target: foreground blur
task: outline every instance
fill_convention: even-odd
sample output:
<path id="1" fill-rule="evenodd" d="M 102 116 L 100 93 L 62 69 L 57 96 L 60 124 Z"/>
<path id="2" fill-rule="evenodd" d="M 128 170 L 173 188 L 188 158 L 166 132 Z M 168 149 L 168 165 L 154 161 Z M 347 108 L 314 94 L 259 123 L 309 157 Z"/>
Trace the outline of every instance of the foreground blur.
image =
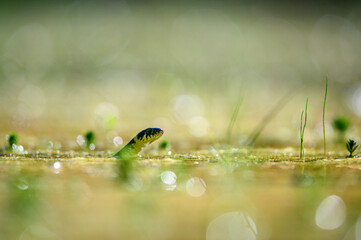
<path id="1" fill-rule="evenodd" d="M 114 160 L 95 156 L 105 154 L 100 152 L 93 155 L 82 153 L 43 153 L 39 152 L 23 156 L 3 156 L 0 162 L 2 173 L 0 181 L 0 239 L 7 239 L 158 239 L 255 240 L 288 239 L 331 239 L 359 240 L 361 236 L 361 194 L 360 163 L 359 159 L 333 159 L 338 156 L 331 156 L 327 162 L 317 155 L 308 155 L 306 163 L 299 160 L 297 152 L 289 151 L 233 149 L 228 151 L 218 150 L 181 154 L 175 153 L 151 157 L 147 155 L 135 161 L 133 170 L 129 169 L 131 178 L 119 181 Z"/>

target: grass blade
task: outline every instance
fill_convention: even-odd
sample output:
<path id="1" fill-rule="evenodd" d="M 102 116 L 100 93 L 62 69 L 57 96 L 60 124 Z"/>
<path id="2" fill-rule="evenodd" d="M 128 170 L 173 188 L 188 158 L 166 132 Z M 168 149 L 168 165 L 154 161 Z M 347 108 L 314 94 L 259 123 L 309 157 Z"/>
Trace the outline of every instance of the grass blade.
<path id="1" fill-rule="evenodd" d="M 300 158 L 303 158 L 305 161 L 304 142 L 304 135 L 307 122 L 307 114 L 308 102 L 308 98 L 307 96 L 306 102 L 304 118 L 304 125 L 302 126 L 303 115 L 303 111 L 302 110 L 301 119 L 301 125 L 300 130 L 301 128 L 300 132 L 301 134 L 300 138 L 301 142 L 300 154 Z"/>
<path id="2" fill-rule="evenodd" d="M 323 134 L 324 150 L 324 157 L 327 158 L 326 142 L 325 127 L 325 109 L 327 96 L 328 88 L 328 76 L 326 76 L 326 84 L 324 100 L 323 109 Z"/>
<path id="3" fill-rule="evenodd" d="M 252 132 L 249 136 L 246 143 L 248 144 L 246 145 L 251 145 L 254 143 L 270 120 L 272 120 L 278 113 L 290 100 L 295 89 L 293 89 L 281 98 L 273 108 L 269 111 Z"/>
<path id="4" fill-rule="evenodd" d="M 233 128 L 238 116 L 239 110 L 243 102 L 243 95 L 240 95 L 237 102 L 236 106 L 234 110 L 229 124 L 227 130 L 227 143 L 230 144 L 231 144 L 231 137 Z"/>

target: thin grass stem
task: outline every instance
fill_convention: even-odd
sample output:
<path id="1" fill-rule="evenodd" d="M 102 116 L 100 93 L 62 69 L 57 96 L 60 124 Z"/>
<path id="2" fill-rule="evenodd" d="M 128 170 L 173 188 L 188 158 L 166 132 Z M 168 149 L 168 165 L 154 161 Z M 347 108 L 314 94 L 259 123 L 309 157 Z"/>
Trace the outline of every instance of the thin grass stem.
<path id="1" fill-rule="evenodd" d="M 323 108 L 323 135 L 324 151 L 324 157 L 327 158 L 326 142 L 325 125 L 325 111 L 326 103 L 328 88 L 328 76 L 326 76 L 326 81 L 325 94 Z"/>
<path id="2" fill-rule="evenodd" d="M 304 118 L 304 123 L 303 120 L 303 112 L 302 110 L 301 119 L 300 135 L 301 141 L 300 158 L 303 158 L 304 162 L 305 160 L 304 140 L 304 135 L 307 122 L 307 114 L 308 102 L 308 98 L 307 96 L 306 102 Z M 302 125 L 303 122 L 303 127 Z"/>
<path id="3" fill-rule="evenodd" d="M 259 123 L 249 136 L 246 143 L 248 145 L 252 145 L 256 140 L 259 136 L 268 123 L 277 115 L 290 100 L 293 95 L 294 90 L 296 89 L 293 89 L 283 96 L 276 104 L 264 117 Z"/>
<path id="4" fill-rule="evenodd" d="M 239 112 L 241 106 L 243 102 L 243 95 L 240 95 L 237 102 L 236 106 L 234 110 L 229 124 L 227 130 L 227 143 L 230 144 L 231 144 L 231 141 L 233 128 L 237 119 Z"/>
<path id="5" fill-rule="evenodd" d="M 301 145 L 300 150 L 300 158 L 302 158 L 303 154 L 303 137 L 302 133 L 303 127 L 303 118 L 304 110 L 302 110 L 300 122 L 300 147 Z"/>

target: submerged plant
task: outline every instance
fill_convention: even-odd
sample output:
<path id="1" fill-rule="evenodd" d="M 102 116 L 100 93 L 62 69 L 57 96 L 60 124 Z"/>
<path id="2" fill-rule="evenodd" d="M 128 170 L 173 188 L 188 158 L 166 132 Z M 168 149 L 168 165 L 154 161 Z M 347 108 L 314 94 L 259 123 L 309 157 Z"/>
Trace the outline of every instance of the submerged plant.
<path id="1" fill-rule="evenodd" d="M 325 110 L 326 102 L 328 87 L 328 76 L 326 76 L 326 82 L 325 93 L 323 107 L 323 134 L 324 150 L 324 156 L 326 159 L 327 155 L 326 146 L 326 142 L 325 125 Z"/>
<path id="2" fill-rule="evenodd" d="M 349 155 L 346 157 L 350 158 L 354 157 L 353 154 L 355 151 L 359 146 L 353 139 L 349 139 L 346 144 L 346 147 L 349 152 Z"/>
<path id="3" fill-rule="evenodd" d="M 91 150 L 94 150 L 95 146 L 95 135 L 93 131 L 90 131 L 86 132 L 84 136 L 86 141 L 86 147 Z"/>
<path id="4" fill-rule="evenodd" d="M 17 144 L 18 139 L 18 135 L 15 133 L 11 133 L 8 135 L 8 139 L 9 149 L 11 151 L 13 150 L 13 146 Z"/>
<path id="5" fill-rule="evenodd" d="M 301 115 L 300 132 L 300 158 L 303 158 L 304 160 L 304 134 L 307 122 L 307 113 L 308 101 L 308 97 L 306 100 L 305 110 L 306 111 L 302 111 Z M 304 119 L 303 117 L 304 114 Z M 303 122 L 304 120 L 304 124 Z M 305 112 L 305 115 L 304 113 Z"/>

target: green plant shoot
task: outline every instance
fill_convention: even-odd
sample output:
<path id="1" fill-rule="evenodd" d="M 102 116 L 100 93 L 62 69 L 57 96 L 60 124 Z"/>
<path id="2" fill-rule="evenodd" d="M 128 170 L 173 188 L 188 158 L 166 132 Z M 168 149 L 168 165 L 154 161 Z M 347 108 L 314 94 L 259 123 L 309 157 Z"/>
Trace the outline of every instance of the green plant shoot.
<path id="1" fill-rule="evenodd" d="M 306 102 L 305 111 L 302 111 L 301 116 L 300 133 L 300 140 L 301 144 L 300 149 L 300 158 L 304 158 L 305 153 L 304 152 L 304 135 L 307 122 L 307 111 L 308 103 L 308 99 L 307 97 Z M 304 124 L 303 121 L 303 114 L 304 116 Z"/>
<path id="2" fill-rule="evenodd" d="M 325 93 L 323 107 L 323 135 L 324 151 L 324 157 L 327 158 L 326 141 L 325 124 L 325 111 L 327 95 L 328 87 L 328 76 L 326 76 L 326 82 Z"/>

